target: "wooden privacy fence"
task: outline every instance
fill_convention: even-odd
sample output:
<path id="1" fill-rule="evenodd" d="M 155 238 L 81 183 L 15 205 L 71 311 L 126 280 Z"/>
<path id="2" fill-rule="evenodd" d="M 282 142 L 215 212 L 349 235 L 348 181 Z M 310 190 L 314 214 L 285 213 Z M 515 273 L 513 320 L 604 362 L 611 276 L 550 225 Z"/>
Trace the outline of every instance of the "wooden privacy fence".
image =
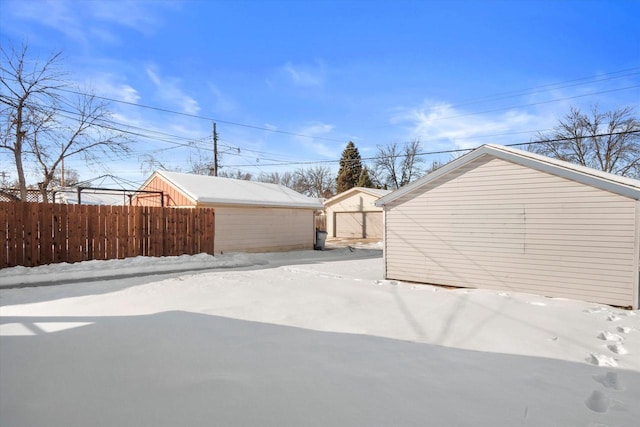
<path id="1" fill-rule="evenodd" d="M 326 231 L 326 215 L 315 214 L 315 227 L 317 230 Z"/>
<path id="2" fill-rule="evenodd" d="M 0 242 L 0 268 L 15 266 L 34 266 L 52 263 L 115 259 L 138 256 L 170 256 L 186 254 L 214 253 L 214 210 L 210 208 L 199 208 L 187 209 L 135 206 L 111 206 L 77 205 L 19 202 L 0 202 L 0 229 L 5 242 Z"/>

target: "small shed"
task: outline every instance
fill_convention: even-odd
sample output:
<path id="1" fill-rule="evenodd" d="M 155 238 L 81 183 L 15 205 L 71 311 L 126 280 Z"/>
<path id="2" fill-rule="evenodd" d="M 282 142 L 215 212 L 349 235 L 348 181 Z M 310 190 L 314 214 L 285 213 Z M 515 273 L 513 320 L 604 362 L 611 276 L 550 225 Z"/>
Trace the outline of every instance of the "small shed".
<path id="1" fill-rule="evenodd" d="M 355 238 L 382 238 L 383 234 L 382 208 L 375 206 L 375 201 L 391 191 L 359 187 L 354 187 L 329 199 L 324 202 L 327 226 L 327 232 L 330 237 Z"/>
<path id="2" fill-rule="evenodd" d="M 640 285 L 640 181 L 626 178 L 511 148 L 492 145 L 485 145 L 375 202 L 384 209 L 384 268 L 386 278 L 425 283 L 523 292 L 638 308 Z"/>
<path id="3" fill-rule="evenodd" d="M 315 241 L 315 211 L 322 209 L 322 204 L 316 199 L 308 197 L 281 185 L 201 175 L 162 171 L 157 171 L 142 185 L 141 190 L 164 192 L 164 206 L 188 208 L 197 207 L 215 208 L 215 229 L 214 246 L 216 253 L 227 252 L 265 252 L 313 249 Z M 134 205 L 160 206 L 161 200 L 155 196 L 139 195 L 134 200 Z"/>

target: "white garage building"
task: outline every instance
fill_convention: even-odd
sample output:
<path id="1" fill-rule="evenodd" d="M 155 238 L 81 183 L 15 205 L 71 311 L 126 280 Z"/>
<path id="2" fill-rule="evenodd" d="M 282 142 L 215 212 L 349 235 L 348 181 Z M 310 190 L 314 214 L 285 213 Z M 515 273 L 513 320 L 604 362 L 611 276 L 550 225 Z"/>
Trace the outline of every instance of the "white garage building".
<path id="1" fill-rule="evenodd" d="M 328 236 L 346 238 L 383 238 L 383 215 L 382 208 L 375 206 L 375 201 L 391 191 L 359 187 L 354 187 L 329 199 L 324 202 L 326 216 Z"/>
<path id="2" fill-rule="evenodd" d="M 377 205 L 385 209 L 384 254 L 386 278 L 435 284 L 533 293 L 638 308 L 640 280 L 640 181 L 621 177 L 523 151 L 494 145 L 485 145 L 377 201 Z"/>
<path id="3" fill-rule="evenodd" d="M 227 252 L 263 252 L 313 249 L 315 242 L 315 212 L 323 207 L 318 199 L 308 197 L 281 185 L 191 174 L 163 171 L 157 171 L 142 185 L 141 190 L 162 191 L 164 195 L 164 206 L 185 208 L 200 207 L 215 208 L 215 225 L 214 248 L 216 253 Z M 154 195 L 150 196 L 140 195 L 133 200 L 135 205 L 160 206 L 160 199 Z"/>

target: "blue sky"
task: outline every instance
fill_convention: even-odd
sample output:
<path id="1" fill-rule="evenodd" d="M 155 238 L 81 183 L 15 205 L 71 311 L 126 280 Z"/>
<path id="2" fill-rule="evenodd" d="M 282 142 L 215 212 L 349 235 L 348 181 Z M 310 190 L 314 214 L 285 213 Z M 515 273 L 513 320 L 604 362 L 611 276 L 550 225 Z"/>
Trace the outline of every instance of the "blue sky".
<path id="1" fill-rule="evenodd" d="M 146 176 L 139 163 L 151 155 L 169 169 L 188 170 L 192 161 L 210 158 L 212 120 L 217 121 L 223 169 L 241 169 L 253 173 L 293 170 L 305 162 L 337 160 L 349 139 L 354 141 L 363 157 L 375 156 L 377 146 L 420 139 L 423 152 L 475 147 L 485 143 L 509 144 L 530 141 L 538 131 L 549 129 L 573 105 L 587 109 L 596 103 L 603 109 L 640 105 L 640 1 L 265 1 L 66 1 L 0 0 L 0 44 L 7 46 L 28 42 L 32 52 L 42 57 L 61 50 L 70 79 L 82 88 L 91 88 L 97 95 L 188 115 L 173 114 L 121 103 L 112 103 L 115 126 L 151 137 L 134 137 L 131 144 L 133 153 L 128 159 L 106 164 L 109 173 L 140 183 Z M 68 162 L 86 180 L 107 171 L 84 167 L 78 160 Z M 0 167 L 16 178 L 6 153 L 0 155 Z M 448 160 L 450 155 L 424 156 L 426 162 Z M 338 163 L 320 163 L 336 170 Z"/>

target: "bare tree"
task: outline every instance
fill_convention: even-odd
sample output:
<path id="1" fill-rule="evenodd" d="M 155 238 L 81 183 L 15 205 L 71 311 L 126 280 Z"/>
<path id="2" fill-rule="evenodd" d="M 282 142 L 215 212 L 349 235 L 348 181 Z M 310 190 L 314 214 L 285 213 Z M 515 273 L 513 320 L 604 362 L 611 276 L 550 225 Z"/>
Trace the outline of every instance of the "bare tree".
<path id="1" fill-rule="evenodd" d="M 428 174 L 433 172 L 445 165 L 445 164 L 447 164 L 437 160 L 433 160 L 435 161 L 432 161 L 431 165 L 424 170 L 425 174 Z"/>
<path id="2" fill-rule="evenodd" d="M 397 143 L 393 143 L 386 146 L 378 146 L 378 152 L 375 159 L 372 179 L 377 186 L 384 188 L 397 189 L 407 184 L 420 177 L 423 172 L 418 165 L 424 161 L 418 155 L 420 148 L 419 140 L 415 140 L 400 147 Z"/>
<path id="3" fill-rule="evenodd" d="M 212 175 L 213 167 L 213 161 L 190 161 L 190 167 L 188 173 L 200 175 Z"/>
<path id="4" fill-rule="evenodd" d="M 218 172 L 218 177 L 230 178 L 234 179 L 250 181 L 252 180 L 252 174 L 249 172 L 243 171 L 238 169 L 235 169 L 231 170 L 223 170 Z"/>
<path id="5" fill-rule="evenodd" d="M 81 157 L 87 163 L 103 164 L 110 156 L 127 152 L 126 138 L 110 126 L 110 113 L 106 104 L 92 95 L 78 95 L 76 99 L 71 101 L 62 96 L 59 90 L 70 85 L 63 79 L 64 75 L 59 69 L 60 53 L 56 53 L 43 62 L 29 59 L 27 45 L 20 50 L 13 49 L 9 52 L 0 47 L 0 102 L 2 107 L 0 111 L 0 149 L 8 150 L 13 154 L 22 200 L 26 200 L 26 189 L 25 164 L 31 164 L 40 174 L 39 188 L 45 195 L 64 159 L 71 157 Z"/>
<path id="6" fill-rule="evenodd" d="M 77 185 L 80 181 L 80 177 L 78 171 L 74 169 L 68 168 L 64 170 L 64 179 L 61 172 L 57 172 L 54 176 L 52 183 L 53 185 L 58 187 L 73 186 Z"/>
<path id="7" fill-rule="evenodd" d="M 331 198 L 335 193 L 335 181 L 329 168 L 320 166 L 316 166 L 306 169 L 299 168 L 301 169 L 296 170 L 294 176 L 295 180 L 293 189 L 303 194 L 305 194 L 311 197 L 322 198 Z"/>
<path id="8" fill-rule="evenodd" d="M 41 113 L 47 108 L 57 105 L 59 98 L 55 91 L 63 86 L 61 80 L 63 76 L 58 67 L 61 53 L 56 53 L 43 62 L 33 62 L 28 60 L 28 47 L 24 44 L 21 50 L 14 50 L 8 51 L 0 46 L 0 100 L 1 106 L 0 113 L 1 117 L 0 148 L 11 152 L 14 160 L 21 199 L 26 201 L 27 189 L 25 174 L 25 161 L 30 152 L 30 142 L 35 138 L 37 133 L 46 129 L 47 122 L 51 120 L 51 115 Z"/>
<path id="9" fill-rule="evenodd" d="M 36 132 L 32 141 L 30 141 L 40 172 L 42 181 L 38 185 L 45 198 L 47 191 L 64 159 L 71 157 L 81 157 L 86 164 L 101 165 L 113 156 L 128 152 L 127 140 L 122 133 L 113 129 L 109 121 L 111 114 L 105 103 L 99 100 L 93 95 L 79 95 L 75 103 L 68 106 L 69 110 L 59 109 L 55 111 L 47 111 L 52 117 L 53 124 L 41 135 Z"/>
<path id="10" fill-rule="evenodd" d="M 149 154 L 145 154 L 138 157 L 138 161 L 140 162 L 140 169 L 142 173 L 148 174 L 158 169 L 165 170 L 171 170 L 169 168 L 154 156 Z"/>
<path id="11" fill-rule="evenodd" d="M 262 173 L 257 177 L 257 181 L 268 183 L 278 184 L 283 185 L 294 190 L 296 186 L 296 182 L 295 175 L 292 173 L 287 171 L 282 173 L 276 172 Z"/>
<path id="12" fill-rule="evenodd" d="M 627 107 L 601 113 L 595 105 L 589 113 L 584 113 L 575 107 L 571 107 L 570 111 L 559 123 L 550 134 L 539 134 L 538 139 L 539 143 L 530 145 L 530 151 L 584 166 L 628 177 L 640 177 L 640 121 L 632 108 Z"/>

